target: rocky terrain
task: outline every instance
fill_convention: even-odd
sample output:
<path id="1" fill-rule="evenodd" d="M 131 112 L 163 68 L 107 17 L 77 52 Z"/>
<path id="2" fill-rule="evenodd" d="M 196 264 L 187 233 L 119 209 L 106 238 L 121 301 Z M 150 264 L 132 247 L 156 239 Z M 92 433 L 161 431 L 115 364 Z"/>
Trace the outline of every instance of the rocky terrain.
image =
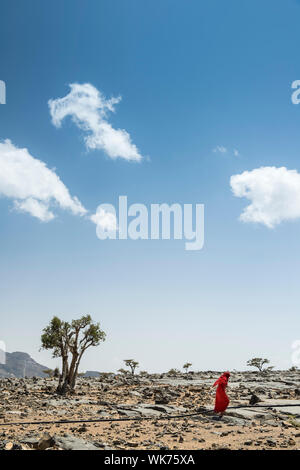
<path id="1" fill-rule="evenodd" d="M 228 393 L 231 401 L 230 406 L 244 406 L 254 402 L 266 408 L 247 408 L 229 409 L 221 420 L 213 414 L 214 392 L 212 385 L 218 376 L 219 372 L 205 372 L 170 375 L 126 376 L 102 373 L 99 377 L 80 377 L 74 395 L 62 397 L 55 394 L 56 378 L 0 378 L 0 384 L 0 450 L 8 450 L 113 449 L 144 449 L 148 450 L 189 449 L 300 449 L 300 371 L 271 371 L 266 373 L 248 372 L 236 372 L 231 375 Z M 115 422 L 54 423 L 63 420 L 151 417 L 150 420 L 123 421 Z M 195 417 L 168 419 L 172 415 L 200 412 Z M 28 421 L 47 421 L 49 424 L 21 424 Z M 20 424 L 5 426 L 1 424 L 12 422 Z M 291 408 L 288 404 L 297 405 Z"/>

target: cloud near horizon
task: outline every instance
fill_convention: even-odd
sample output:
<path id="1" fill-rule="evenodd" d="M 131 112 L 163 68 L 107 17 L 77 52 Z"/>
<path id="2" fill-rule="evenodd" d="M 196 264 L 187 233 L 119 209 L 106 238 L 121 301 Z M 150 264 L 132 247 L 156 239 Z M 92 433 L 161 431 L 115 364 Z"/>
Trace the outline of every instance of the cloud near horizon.
<path id="1" fill-rule="evenodd" d="M 87 134 L 84 138 L 86 148 L 90 150 L 97 149 L 103 150 L 110 158 L 114 159 L 119 157 L 129 161 L 140 161 L 142 158 L 137 147 L 132 142 L 129 133 L 124 129 L 114 129 L 111 124 L 107 121 L 107 113 L 115 111 L 115 105 L 121 101 L 121 96 L 108 99 L 96 88 L 92 85 L 88 83 L 82 84 L 74 83 L 69 85 L 71 90 L 65 97 L 56 99 L 50 99 L 48 102 L 52 123 L 57 127 L 61 127 L 62 121 L 69 115 L 74 123 Z"/>
<path id="2" fill-rule="evenodd" d="M 55 216 L 52 209 L 56 206 L 69 211 L 75 215 L 83 215 L 87 212 L 80 202 L 77 197 L 71 197 L 68 189 L 54 171 L 49 169 L 44 162 L 33 157 L 26 148 L 18 148 L 8 139 L 0 142 L 0 195 L 4 196 L 13 200 L 15 208 L 20 211 L 28 213 L 44 222 L 52 220 Z"/>
<path id="3" fill-rule="evenodd" d="M 293 220 L 300 218 L 300 174 L 295 170 L 289 170 L 285 167 L 263 167 L 231 176 L 230 183 L 233 193 L 237 197 L 245 197 L 251 202 L 243 211 L 240 216 L 240 220 L 244 222 L 261 223 L 269 228 L 273 228 L 277 225 L 284 221 Z"/>

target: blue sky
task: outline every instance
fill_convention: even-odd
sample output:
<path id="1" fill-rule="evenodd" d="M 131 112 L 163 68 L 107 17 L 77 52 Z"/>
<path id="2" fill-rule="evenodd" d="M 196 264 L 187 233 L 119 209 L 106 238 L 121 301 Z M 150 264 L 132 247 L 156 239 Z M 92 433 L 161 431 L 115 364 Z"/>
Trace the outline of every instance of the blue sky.
<path id="1" fill-rule="evenodd" d="M 98 240 L 94 224 L 86 218 L 57 208 L 54 220 L 43 222 L 27 213 L 15 210 L 13 199 L 3 194 L 0 200 L 0 279 L 1 337 L 9 351 L 25 350 L 42 363 L 56 365 L 48 352 L 39 351 L 41 331 L 54 314 L 70 319 L 90 312 L 107 333 L 107 342 L 86 354 L 81 369 L 115 370 L 122 366 L 122 359 L 133 356 L 145 370 L 166 370 L 190 361 L 195 369 L 240 369 L 252 356 L 268 357 L 277 368 L 291 367 L 291 343 L 299 337 L 299 247 L 300 223 L 297 215 L 270 228 L 263 223 L 244 222 L 238 219 L 250 200 L 235 197 L 230 186 L 231 176 L 263 167 L 282 167 L 300 172 L 300 107 L 291 103 L 291 83 L 300 78 L 299 43 L 300 1 L 277 1 L 166 0 L 158 2 L 113 0 L 5 1 L 1 3 L 0 51 L 1 55 L 0 79 L 6 81 L 7 103 L 0 106 L 0 140 L 9 139 L 15 147 L 22 148 L 54 170 L 69 191 L 92 214 L 100 203 L 117 204 L 119 195 L 127 195 L 129 203 L 205 203 L 205 247 L 199 252 L 185 252 L 182 241 L 164 241 Z M 84 133 L 67 117 L 57 129 L 51 121 L 47 100 L 66 97 L 71 83 L 90 84 L 109 98 L 123 96 L 108 120 L 115 129 L 126 129 L 143 158 L 138 162 L 111 158 L 102 149 L 88 150 L 84 142 Z M 288 200 L 297 214 L 297 189 Z M 219 146 L 225 147 L 227 152 L 213 151 Z"/>

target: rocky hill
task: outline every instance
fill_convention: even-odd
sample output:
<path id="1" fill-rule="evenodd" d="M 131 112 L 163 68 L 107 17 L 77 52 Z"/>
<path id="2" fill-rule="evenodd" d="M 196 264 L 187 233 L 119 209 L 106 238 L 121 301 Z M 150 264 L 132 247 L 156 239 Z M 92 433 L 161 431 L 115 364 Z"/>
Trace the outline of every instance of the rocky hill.
<path id="1" fill-rule="evenodd" d="M 6 364 L 0 364 L 0 377 L 15 377 L 19 378 L 24 377 L 34 377 L 32 376 L 41 377 L 45 377 L 44 370 L 49 368 L 36 362 L 29 354 L 22 352 L 14 352 L 12 353 L 6 353 Z"/>

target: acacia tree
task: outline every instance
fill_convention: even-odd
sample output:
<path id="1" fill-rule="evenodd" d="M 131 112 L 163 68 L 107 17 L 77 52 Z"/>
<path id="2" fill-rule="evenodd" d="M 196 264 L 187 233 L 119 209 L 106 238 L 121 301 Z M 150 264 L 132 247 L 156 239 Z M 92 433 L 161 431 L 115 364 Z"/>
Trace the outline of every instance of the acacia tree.
<path id="1" fill-rule="evenodd" d="M 133 374 L 134 376 L 135 370 L 138 366 L 139 368 L 139 363 L 136 361 L 132 359 L 127 359 L 125 360 L 124 361 L 125 365 L 131 369 L 132 376 Z"/>
<path id="2" fill-rule="evenodd" d="M 193 364 L 188 362 L 184 364 L 183 367 L 186 371 L 187 374 L 188 370 L 192 365 Z"/>
<path id="3" fill-rule="evenodd" d="M 105 341 L 106 336 L 105 332 L 100 329 L 99 323 L 94 323 L 90 315 L 86 315 L 76 320 L 72 320 L 71 323 L 63 321 L 54 315 L 49 325 L 43 329 L 43 333 L 41 337 L 42 349 L 53 350 L 53 358 L 61 357 L 62 361 L 62 371 L 59 377 L 59 383 L 57 389 L 57 393 L 61 394 L 65 394 L 74 390 L 78 373 L 78 369 L 82 356 L 87 349 L 92 346 L 98 346 L 101 341 Z"/>
<path id="4" fill-rule="evenodd" d="M 271 362 L 267 359 L 261 358 L 254 358 L 252 359 L 247 361 L 247 366 L 251 367 L 255 367 L 261 372 L 262 372 L 264 365 L 268 364 Z M 272 366 L 267 368 L 269 370 L 273 368 Z"/>

